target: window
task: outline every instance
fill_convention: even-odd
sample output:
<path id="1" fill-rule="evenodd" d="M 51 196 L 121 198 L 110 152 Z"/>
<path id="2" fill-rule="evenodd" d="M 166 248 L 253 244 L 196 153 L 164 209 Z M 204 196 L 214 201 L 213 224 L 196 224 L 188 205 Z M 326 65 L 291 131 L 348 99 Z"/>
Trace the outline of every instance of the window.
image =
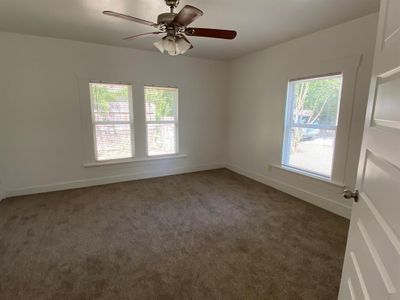
<path id="1" fill-rule="evenodd" d="M 132 85 L 104 83 L 90 83 L 91 111 L 95 149 L 95 157 L 97 161 L 101 161 L 119 159 L 130 158 L 134 156 L 133 145 L 133 120 L 132 97 Z"/>
<path id="2" fill-rule="evenodd" d="M 149 156 L 174 154 L 178 152 L 177 150 L 178 110 L 178 88 L 160 87 L 152 87 L 146 86 L 144 89 L 147 132 L 147 152 Z"/>
<path id="3" fill-rule="evenodd" d="M 287 96 L 285 127 L 282 162 L 283 165 L 298 169 L 307 172 L 316 174 L 324 177 L 331 178 L 334 154 L 335 150 L 335 143 L 340 101 L 342 84 L 342 74 L 336 74 L 332 75 L 289 81 Z"/>

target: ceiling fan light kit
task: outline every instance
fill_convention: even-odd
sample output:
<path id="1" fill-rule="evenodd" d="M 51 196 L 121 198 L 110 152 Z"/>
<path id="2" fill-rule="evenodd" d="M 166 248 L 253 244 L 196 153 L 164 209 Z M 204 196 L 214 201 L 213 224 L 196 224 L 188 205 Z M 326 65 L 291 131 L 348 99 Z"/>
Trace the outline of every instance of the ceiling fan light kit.
<path id="1" fill-rule="evenodd" d="M 156 42 L 155 41 L 154 46 L 162 53 L 167 52 L 169 55 L 174 56 L 181 54 L 183 54 L 189 50 L 192 46 L 191 43 L 181 36 L 171 37 L 173 36 L 167 36 Z"/>
<path id="2" fill-rule="evenodd" d="M 129 40 L 145 36 L 161 34 L 167 34 L 162 39 L 154 43 L 154 46 L 162 53 L 166 52 L 170 55 L 174 56 L 186 53 L 189 50 L 193 48 L 193 46 L 187 38 L 186 36 L 203 37 L 225 39 L 234 39 L 237 35 L 236 31 L 219 29 L 203 28 L 188 28 L 187 26 L 189 25 L 199 17 L 203 15 L 203 12 L 198 8 L 188 5 L 184 6 L 180 12 L 176 14 L 173 10 L 179 5 L 179 0 L 165 0 L 166 5 L 170 7 L 170 12 L 160 14 L 157 19 L 157 23 L 152 22 L 127 15 L 111 11 L 103 11 L 103 14 L 127 20 L 157 28 L 159 31 L 136 35 L 124 38 L 124 40 Z"/>

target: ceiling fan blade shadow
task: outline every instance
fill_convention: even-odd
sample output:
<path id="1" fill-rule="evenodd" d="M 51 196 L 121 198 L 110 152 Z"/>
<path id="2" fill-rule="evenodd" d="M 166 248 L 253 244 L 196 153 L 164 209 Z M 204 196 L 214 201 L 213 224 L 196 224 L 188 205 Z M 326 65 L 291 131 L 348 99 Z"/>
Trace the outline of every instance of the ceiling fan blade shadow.
<path id="1" fill-rule="evenodd" d="M 129 40 L 137 38 L 151 35 L 155 35 L 163 33 L 164 32 L 159 31 L 161 32 L 153 32 L 140 34 L 127 37 L 123 38 L 123 40 Z"/>
<path id="2" fill-rule="evenodd" d="M 172 23 L 174 23 L 181 27 L 184 27 L 190 24 L 194 21 L 199 17 L 203 15 L 203 12 L 199 9 L 195 7 L 189 5 L 185 5 L 182 9 L 175 17 Z"/>
<path id="3" fill-rule="evenodd" d="M 104 13 L 105 15 L 115 17 L 142 24 L 154 27 L 158 27 L 158 24 L 145 20 L 131 16 L 115 12 L 111 11 L 103 11 L 103 15 Z"/>
<path id="4" fill-rule="evenodd" d="M 185 34 L 189 36 L 202 37 L 216 38 L 223 39 L 233 39 L 237 36 L 237 32 L 236 31 L 228 30 L 217 29 L 205 28 L 186 28 L 185 33 Z"/>

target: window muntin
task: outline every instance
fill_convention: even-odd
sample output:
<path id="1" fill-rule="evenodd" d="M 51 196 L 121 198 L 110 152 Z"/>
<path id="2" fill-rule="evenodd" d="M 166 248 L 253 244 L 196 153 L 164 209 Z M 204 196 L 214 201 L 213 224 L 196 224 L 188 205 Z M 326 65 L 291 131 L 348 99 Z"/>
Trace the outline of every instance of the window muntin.
<path id="1" fill-rule="evenodd" d="M 331 178 L 334 156 L 336 134 L 340 102 L 343 74 L 330 75 L 311 78 L 295 80 L 291 80 L 288 85 L 284 140 L 282 160 L 283 165 L 325 177 Z"/>
<path id="2" fill-rule="evenodd" d="M 125 84 L 103 83 L 93 83 L 89 83 L 91 100 L 91 112 L 93 129 L 95 152 L 95 160 L 101 161 L 131 158 L 134 156 L 133 141 L 133 124 L 132 91 L 132 86 Z"/>
<path id="3" fill-rule="evenodd" d="M 178 88 L 145 86 L 144 90 L 147 132 L 147 152 L 148 156 L 166 155 L 174 154 L 178 152 L 177 146 L 178 130 Z"/>

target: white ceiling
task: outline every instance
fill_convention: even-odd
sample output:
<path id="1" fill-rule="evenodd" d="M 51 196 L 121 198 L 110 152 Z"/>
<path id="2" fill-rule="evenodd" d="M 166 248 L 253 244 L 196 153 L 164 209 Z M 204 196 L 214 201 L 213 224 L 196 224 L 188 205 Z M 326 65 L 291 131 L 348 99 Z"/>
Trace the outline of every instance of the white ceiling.
<path id="1" fill-rule="evenodd" d="M 379 0 L 255 0 L 249 1 L 227 0 L 182 0 L 178 10 L 186 4 L 190 4 L 199 8 L 204 11 L 204 15 L 193 23 L 193 27 L 208 27 L 237 30 L 238 36 L 234 41 L 190 37 L 195 48 L 187 54 L 193 56 L 220 59 L 229 59 L 325 28 L 378 11 L 379 7 Z M 121 38 L 130 35 L 154 31 L 151 27 L 106 16 L 100 13 L 104 10 L 112 10 L 156 22 L 157 15 L 168 10 L 163 0 L 0 0 L 0 31 L 14 32 L 61 38 L 156 51 L 152 44 L 158 38 L 153 36 L 125 42 Z"/>

